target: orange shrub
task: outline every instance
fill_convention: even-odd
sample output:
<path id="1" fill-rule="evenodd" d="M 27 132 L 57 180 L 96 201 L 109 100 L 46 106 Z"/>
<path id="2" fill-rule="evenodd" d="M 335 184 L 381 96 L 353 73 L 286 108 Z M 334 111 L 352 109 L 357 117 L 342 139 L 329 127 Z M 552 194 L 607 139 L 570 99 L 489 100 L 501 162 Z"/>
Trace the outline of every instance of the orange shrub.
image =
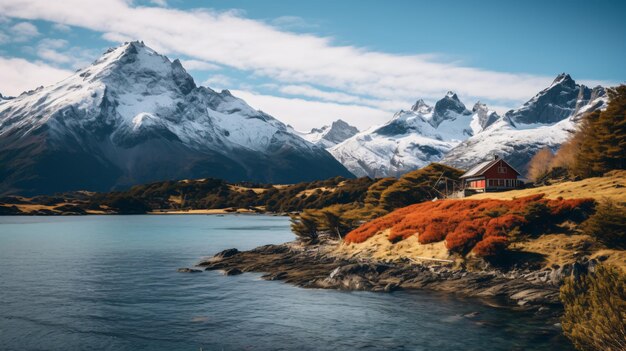
<path id="1" fill-rule="evenodd" d="M 473 251 L 477 256 L 484 257 L 490 257 L 497 256 L 503 252 L 507 248 L 508 244 L 508 239 L 503 236 L 488 236 L 490 237 L 485 237 L 482 241 L 478 242 L 473 249 Z"/>
<path id="2" fill-rule="evenodd" d="M 447 249 L 451 252 L 462 253 L 466 253 L 470 251 L 475 244 L 481 240 L 485 230 L 487 219 L 476 219 L 474 220 L 461 222 L 452 233 L 448 234 L 445 239 Z"/>
<path id="3" fill-rule="evenodd" d="M 487 256 L 492 252 L 498 252 L 502 247 L 506 247 L 506 236 L 515 228 L 522 228 L 527 222 L 523 215 L 529 204 L 540 203 L 548 207 L 550 211 L 548 220 L 558 221 L 565 219 L 581 210 L 584 212 L 593 207 L 593 199 L 562 199 L 554 200 L 544 199 L 544 193 L 512 200 L 496 200 L 492 199 L 476 200 L 442 200 L 431 202 L 424 202 L 399 209 L 379 218 L 364 224 L 346 235 L 344 240 L 348 243 L 360 243 L 385 230 L 389 230 L 388 239 L 394 243 L 414 235 L 418 235 L 418 241 L 423 244 L 446 241 L 446 246 L 451 252 L 466 253 L 478 245 L 477 254 Z"/>
<path id="4" fill-rule="evenodd" d="M 456 223 L 446 223 L 438 221 L 436 222 L 432 222 L 426 225 L 425 229 L 420 233 L 419 238 L 419 242 L 424 244 L 438 242 L 444 240 L 448 232 L 455 230 Z"/>

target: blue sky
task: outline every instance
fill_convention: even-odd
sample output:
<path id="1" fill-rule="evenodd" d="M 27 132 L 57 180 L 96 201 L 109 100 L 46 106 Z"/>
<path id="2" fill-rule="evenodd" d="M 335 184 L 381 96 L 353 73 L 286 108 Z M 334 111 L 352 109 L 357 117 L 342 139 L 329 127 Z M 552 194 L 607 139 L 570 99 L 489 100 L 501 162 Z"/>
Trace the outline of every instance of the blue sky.
<path id="1" fill-rule="evenodd" d="M 107 48 L 128 40 L 144 40 L 146 44 L 173 59 L 179 57 L 198 83 L 217 89 L 227 88 L 251 104 L 300 129 L 307 129 L 342 118 L 362 129 L 388 120 L 394 111 L 408 108 L 418 97 L 432 103 L 449 90 L 455 90 L 469 108 L 479 99 L 500 112 L 516 107 L 548 85 L 559 72 L 568 72 L 581 83 L 610 85 L 625 82 L 626 26 L 622 19 L 626 6 L 624 1 L 348 1 L 269 1 L 236 0 L 192 1 L 173 0 L 139 1 L 111 0 L 107 2 L 88 0 L 67 0 L 60 2 L 29 0 L 0 0 L 0 64 L 0 93 L 13 96 L 24 90 L 51 83 L 94 60 Z"/>

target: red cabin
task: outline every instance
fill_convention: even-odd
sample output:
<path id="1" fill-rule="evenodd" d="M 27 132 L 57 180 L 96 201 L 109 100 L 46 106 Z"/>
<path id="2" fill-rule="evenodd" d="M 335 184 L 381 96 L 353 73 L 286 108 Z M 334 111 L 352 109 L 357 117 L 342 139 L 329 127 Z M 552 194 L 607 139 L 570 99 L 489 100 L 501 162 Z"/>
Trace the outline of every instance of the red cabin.
<path id="1" fill-rule="evenodd" d="M 521 185 L 521 180 L 519 180 L 520 173 L 504 160 L 496 156 L 493 160 L 481 163 L 475 166 L 461 176 L 465 190 L 480 192 L 495 191 L 509 190 L 517 188 Z"/>

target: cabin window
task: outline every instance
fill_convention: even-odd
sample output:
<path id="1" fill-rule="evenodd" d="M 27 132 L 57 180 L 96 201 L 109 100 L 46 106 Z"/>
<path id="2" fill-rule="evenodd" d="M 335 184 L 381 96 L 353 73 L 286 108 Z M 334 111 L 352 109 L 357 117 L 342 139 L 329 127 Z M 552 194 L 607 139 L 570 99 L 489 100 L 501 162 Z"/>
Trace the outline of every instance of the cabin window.
<path id="1" fill-rule="evenodd" d="M 506 174 L 506 167 L 505 167 L 501 165 L 497 167 L 499 168 L 497 169 L 498 173 L 502 174 Z"/>

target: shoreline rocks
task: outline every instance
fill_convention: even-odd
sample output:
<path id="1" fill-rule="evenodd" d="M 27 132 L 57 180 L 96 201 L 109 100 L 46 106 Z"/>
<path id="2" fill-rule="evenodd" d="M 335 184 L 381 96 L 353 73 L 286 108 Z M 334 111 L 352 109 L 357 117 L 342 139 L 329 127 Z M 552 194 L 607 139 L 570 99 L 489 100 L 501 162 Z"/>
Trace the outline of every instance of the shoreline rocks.
<path id="1" fill-rule="evenodd" d="M 222 270 L 226 272 L 257 272 L 265 274 L 261 278 L 268 280 L 281 280 L 300 287 L 348 290 L 361 290 L 379 292 L 390 292 L 401 289 L 422 289 L 450 293 L 487 300 L 500 301 L 502 305 L 524 310 L 560 310 L 559 287 L 563 278 L 573 274 L 581 274 L 588 269 L 594 269 L 595 259 L 542 271 L 516 270 L 503 272 L 493 269 L 487 269 L 480 271 L 471 271 L 444 265 L 422 264 L 409 261 L 403 262 L 380 262 L 329 255 L 329 245 L 302 246 L 294 242 L 278 245 L 266 245 L 244 252 L 233 249 L 222 251 L 209 260 L 197 264 L 206 270 Z"/>

